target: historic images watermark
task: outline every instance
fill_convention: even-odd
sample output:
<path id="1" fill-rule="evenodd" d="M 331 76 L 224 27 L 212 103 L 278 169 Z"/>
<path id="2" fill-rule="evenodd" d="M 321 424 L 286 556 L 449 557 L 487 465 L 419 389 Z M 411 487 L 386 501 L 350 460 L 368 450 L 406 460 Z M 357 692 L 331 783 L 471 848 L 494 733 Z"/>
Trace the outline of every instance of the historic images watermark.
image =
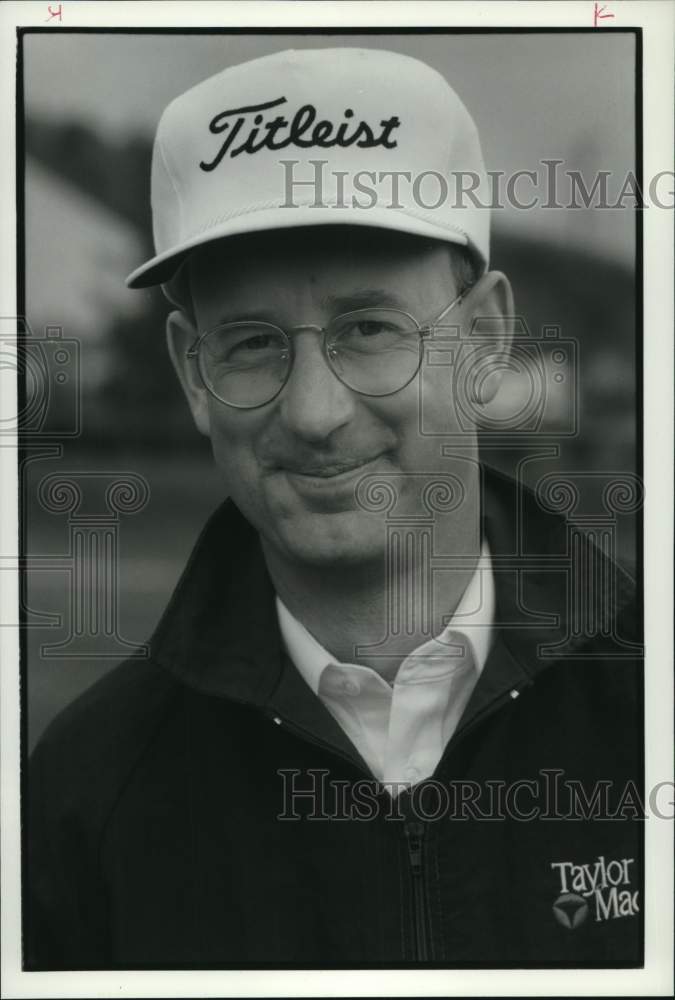
<path id="1" fill-rule="evenodd" d="M 296 159 L 280 159 L 284 197 L 282 208 L 384 209 L 403 210 L 413 207 L 423 211 L 470 209 L 562 210 L 597 209 L 603 210 L 656 208 L 672 210 L 675 206 L 675 172 L 662 169 L 641 185 L 632 170 L 620 176 L 609 170 L 600 170 L 588 179 L 581 170 L 563 168 L 564 159 L 540 159 L 536 169 L 521 169 L 508 173 L 502 170 L 487 170 L 484 175 L 472 170 L 449 171 L 445 174 L 437 170 L 336 171 L 330 169 L 329 160 L 310 159 L 311 172 L 304 162 Z"/>
<path id="2" fill-rule="evenodd" d="M 493 822 L 512 820 L 519 822 L 544 821 L 586 822 L 590 820 L 631 821 L 653 817 L 669 820 L 675 818 L 675 784 L 670 781 L 658 782 L 644 796 L 633 781 L 618 785 L 610 780 L 597 780 L 592 785 L 566 775 L 563 769 L 545 768 L 537 770 L 536 776 L 508 782 L 498 778 L 481 780 L 455 779 L 445 781 L 429 778 L 412 786 L 406 781 L 385 783 L 366 778 L 353 781 L 331 778 L 329 769 L 280 768 L 277 772 L 280 782 L 280 811 L 276 818 L 285 821 L 371 821 L 377 819 L 401 821 L 412 817 L 423 822 L 443 820 Z"/>

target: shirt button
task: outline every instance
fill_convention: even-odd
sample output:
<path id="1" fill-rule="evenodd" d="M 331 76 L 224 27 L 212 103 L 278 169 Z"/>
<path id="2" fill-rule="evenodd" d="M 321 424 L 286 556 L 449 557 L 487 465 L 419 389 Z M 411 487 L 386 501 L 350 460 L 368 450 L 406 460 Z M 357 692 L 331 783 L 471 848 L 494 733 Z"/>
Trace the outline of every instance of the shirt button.
<path id="1" fill-rule="evenodd" d="M 346 694 L 353 696 L 357 696 L 360 692 L 360 687 L 358 683 L 351 679 L 347 679 L 342 682 L 342 691 Z"/>

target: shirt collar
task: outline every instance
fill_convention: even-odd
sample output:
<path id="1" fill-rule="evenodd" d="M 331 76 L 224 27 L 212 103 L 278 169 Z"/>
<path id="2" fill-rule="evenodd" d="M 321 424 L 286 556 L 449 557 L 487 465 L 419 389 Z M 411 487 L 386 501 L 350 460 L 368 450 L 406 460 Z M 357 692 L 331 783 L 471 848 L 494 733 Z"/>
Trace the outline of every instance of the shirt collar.
<path id="1" fill-rule="evenodd" d="M 475 571 L 460 600 L 450 621 L 439 636 L 422 644 L 410 653 L 406 659 L 428 654 L 434 646 L 433 655 L 438 656 L 438 644 L 451 641 L 450 633 L 461 634 L 471 645 L 475 667 L 480 676 L 490 650 L 495 614 L 495 589 L 490 550 L 485 539 Z M 318 695 L 322 673 L 330 665 L 339 663 L 292 614 L 277 595 L 276 604 L 280 630 L 286 650 L 302 676 L 313 692 Z"/>

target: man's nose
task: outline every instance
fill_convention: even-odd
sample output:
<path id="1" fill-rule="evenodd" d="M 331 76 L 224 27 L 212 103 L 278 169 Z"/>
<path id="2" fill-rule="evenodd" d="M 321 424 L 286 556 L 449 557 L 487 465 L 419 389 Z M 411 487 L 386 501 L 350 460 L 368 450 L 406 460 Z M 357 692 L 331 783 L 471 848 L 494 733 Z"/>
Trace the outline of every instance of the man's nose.
<path id="1" fill-rule="evenodd" d="M 280 415 L 288 430 L 299 437 L 315 443 L 326 440 L 335 430 L 349 422 L 353 415 L 356 404 L 355 394 L 338 379 L 328 364 L 323 351 L 321 332 L 307 330 L 292 334 L 294 341 L 294 362 L 292 371 L 280 397 Z"/>

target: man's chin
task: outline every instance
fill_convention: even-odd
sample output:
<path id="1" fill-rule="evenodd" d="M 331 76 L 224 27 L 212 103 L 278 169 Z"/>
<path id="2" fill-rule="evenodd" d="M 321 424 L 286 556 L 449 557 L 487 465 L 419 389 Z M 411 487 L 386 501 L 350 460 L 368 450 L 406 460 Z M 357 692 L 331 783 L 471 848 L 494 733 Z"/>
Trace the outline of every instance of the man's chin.
<path id="1" fill-rule="evenodd" d="M 384 552 L 386 535 L 382 518 L 351 510 L 346 512 L 327 514 L 306 513 L 287 520 L 277 526 L 274 540 L 269 539 L 282 554 L 294 562 L 316 567 L 325 566 L 358 566 L 380 560 Z"/>

